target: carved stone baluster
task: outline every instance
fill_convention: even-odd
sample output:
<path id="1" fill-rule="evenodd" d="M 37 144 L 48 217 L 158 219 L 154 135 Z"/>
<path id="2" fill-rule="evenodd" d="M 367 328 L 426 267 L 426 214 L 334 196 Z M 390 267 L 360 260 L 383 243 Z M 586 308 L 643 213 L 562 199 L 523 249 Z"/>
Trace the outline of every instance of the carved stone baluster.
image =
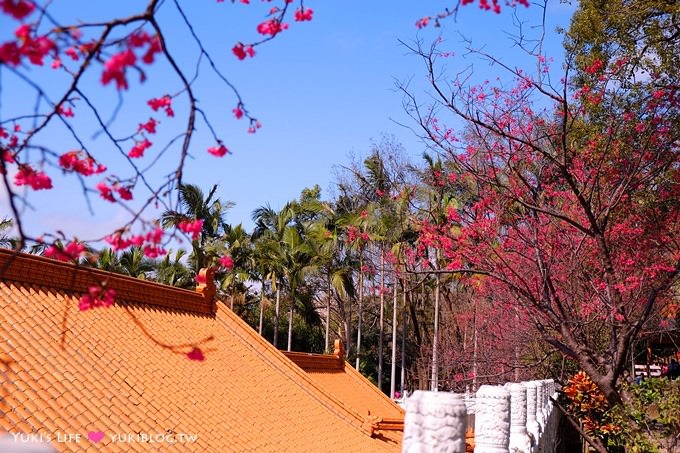
<path id="1" fill-rule="evenodd" d="M 546 420 L 545 415 L 545 392 L 544 381 L 537 380 L 533 381 L 536 385 L 537 392 L 536 401 L 536 419 L 541 429 L 541 434 L 545 433 L 545 424 Z"/>
<path id="2" fill-rule="evenodd" d="M 531 441 L 527 431 L 527 389 L 523 385 L 514 383 L 509 386 L 511 400 L 510 439 L 510 443 L 509 448 L 512 453 L 531 453 Z"/>
<path id="3" fill-rule="evenodd" d="M 536 450 L 541 434 L 541 429 L 536 417 L 537 409 L 537 384 L 533 381 L 523 383 L 527 390 L 527 430 L 532 438 L 532 451 Z"/>
<path id="4" fill-rule="evenodd" d="M 475 453 L 509 453 L 510 426 L 510 394 L 504 387 L 484 385 L 479 388 L 476 395 L 475 416 Z"/>
<path id="5" fill-rule="evenodd" d="M 445 392 L 416 391 L 407 401 L 404 425 L 403 452 L 465 453 L 465 436 L 467 421 L 467 413 L 465 404 L 464 395 Z"/>

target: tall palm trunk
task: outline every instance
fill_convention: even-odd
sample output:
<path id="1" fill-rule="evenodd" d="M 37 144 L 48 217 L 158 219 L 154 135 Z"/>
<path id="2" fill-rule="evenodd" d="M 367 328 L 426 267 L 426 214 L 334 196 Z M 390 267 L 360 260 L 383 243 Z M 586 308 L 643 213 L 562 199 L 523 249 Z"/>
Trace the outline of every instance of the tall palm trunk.
<path id="1" fill-rule="evenodd" d="M 349 360 L 349 353 L 351 349 L 352 335 L 352 310 L 353 306 L 351 298 L 348 298 L 347 304 L 348 308 L 346 312 L 345 328 L 346 330 L 345 334 L 346 336 L 346 344 L 347 360 Z"/>
<path id="2" fill-rule="evenodd" d="M 288 334 L 287 351 L 291 353 L 292 341 L 292 337 L 293 319 L 295 304 L 296 290 L 296 286 L 293 284 L 291 284 L 291 303 L 289 312 L 288 329 Z"/>
<path id="3" fill-rule="evenodd" d="M 364 288 L 363 275 L 363 253 L 360 252 L 359 271 L 359 299 L 358 312 L 357 335 L 357 348 L 355 369 L 358 371 L 360 368 L 361 340 L 363 301 L 363 292 Z"/>
<path id="4" fill-rule="evenodd" d="M 380 265 L 380 271 L 381 275 L 380 286 L 380 303 L 379 326 L 379 334 L 378 357 L 378 369 L 377 384 L 378 388 L 382 390 L 383 359 L 384 328 L 384 287 L 385 283 L 384 276 L 384 251 L 381 246 Z"/>
<path id="5" fill-rule="evenodd" d="M 477 314 L 477 299 L 475 298 L 474 306 L 473 323 L 473 329 L 474 327 L 473 336 L 473 367 L 472 374 L 473 372 L 472 392 L 476 392 L 477 388 L 477 376 L 478 344 L 478 337 Z"/>
<path id="6" fill-rule="evenodd" d="M 264 319 L 263 313 L 264 309 L 265 289 L 265 284 L 263 280 L 262 282 L 261 295 L 260 305 L 259 316 L 259 321 L 258 332 L 261 336 L 262 335 L 263 327 L 263 317 Z"/>
<path id="7" fill-rule="evenodd" d="M 294 302 L 294 297 L 291 303 L 290 309 L 289 311 L 288 334 L 287 351 L 289 352 L 291 351 L 292 343 L 292 330 L 293 324 Z"/>
<path id="8" fill-rule="evenodd" d="M 397 358 L 396 356 L 397 334 L 397 279 L 395 274 L 394 286 L 393 291 L 393 308 L 392 331 L 392 344 L 391 369 L 390 390 L 390 394 L 391 398 L 395 398 L 396 384 L 396 362 Z"/>
<path id="9" fill-rule="evenodd" d="M 403 294 L 402 317 L 402 326 L 401 349 L 401 362 L 400 385 L 400 391 L 403 399 L 404 396 L 405 380 L 405 374 L 406 370 L 405 363 L 405 342 L 407 331 L 407 312 L 406 308 L 407 298 L 407 282 L 405 272 L 403 278 Z"/>
<path id="10" fill-rule="evenodd" d="M 330 324 L 330 315 L 331 293 L 331 284 L 329 280 L 327 296 L 326 311 L 326 318 L 325 341 L 325 352 L 329 352 L 329 346 Z"/>
<path id="11" fill-rule="evenodd" d="M 234 301 L 235 285 L 235 275 L 231 283 L 230 308 L 233 312 Z"/>
<path id="12" fill-rule="evenodd" d="M 274 334 L 274 339 L 273 343 L 274 347 L 277 347 L 278 339 L 279 324 L 280 306 L 280 291 L 277 287 L 276 292 L 276 300 L 275 311 Z"/>
<path id="13" fill-rule="evenodd" d="M 438 389 L 438 371 L 439 367 L 438 356 L 438 341 L 439 319 L 440 291 L 440 275 L 436 274 L 435 299 L 434 326 L 432 349 L 432 367 L 431 390 L 436 392 Z"/>

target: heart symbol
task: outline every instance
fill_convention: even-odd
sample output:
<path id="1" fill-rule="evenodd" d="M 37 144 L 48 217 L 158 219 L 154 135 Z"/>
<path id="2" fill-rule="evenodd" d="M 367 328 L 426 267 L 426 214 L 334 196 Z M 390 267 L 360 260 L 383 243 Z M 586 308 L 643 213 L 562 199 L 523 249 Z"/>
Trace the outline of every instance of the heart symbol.
<path id="1" fill-rule="evenodd" d="M 105 433 L 101 431 L 91 431 L 89 432 L 88 433 L 88 437 L 92 442 L 97 443 L 101 441 L 104 437 Z"/>

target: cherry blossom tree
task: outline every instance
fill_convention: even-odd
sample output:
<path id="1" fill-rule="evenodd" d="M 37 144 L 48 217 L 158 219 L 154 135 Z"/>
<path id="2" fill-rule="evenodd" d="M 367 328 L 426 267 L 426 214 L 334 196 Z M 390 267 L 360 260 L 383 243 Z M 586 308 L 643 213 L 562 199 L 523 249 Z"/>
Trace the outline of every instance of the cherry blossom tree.
<path id="1" fill-rule="evenodd" d="M 461 274 L 480 294 L 517 314 L 522 322 L 553 347 L 575 360 L 613 405 L 622 400 L 617 386 L 632 344 L 639 332 L 673 304 L 669 291 L 680 271 L 680 191 L 679 106 L 677 73 L 652 73 L 638 80 L 633 77 L 641 61 L 622 58 L 601 59 L 596 54 L 582 55 L 568 54 L 560 81 L 555 82 L 545 54 L 535 53 L 537 73 L 526 72 L 482 52 L 475 53 L 507 71 L 514 80 L 509 84 L 486 82 L 470 84 L 471 72 L 462 72 L 451 80 L 441 73 L 441 61 L 451 64 L 452 54 L 434 46 L 428 49 L 418 43 L 410 48 L 424 59 L 435 100 L 424 104 L 405 88 L 409 110 L 431 147 L 446 161 L 446 173 L 441 175 L 449 191 L 461 198 L 461 206 L 449 209 L 444 225 L 422 221 L 420 244 L 440 250 L 448 265 L 442 272 Z"/>

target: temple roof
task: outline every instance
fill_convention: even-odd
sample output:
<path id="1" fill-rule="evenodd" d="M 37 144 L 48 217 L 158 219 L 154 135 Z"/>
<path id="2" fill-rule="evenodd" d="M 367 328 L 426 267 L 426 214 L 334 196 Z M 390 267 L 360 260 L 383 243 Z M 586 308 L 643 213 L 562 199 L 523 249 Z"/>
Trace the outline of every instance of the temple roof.
<path id="1" fill-rule="evenodd" d="M 346 396 L 343 383 L 329 387 L 324 380 L 300 368 L 265 340 L 223 304 L 214 302 L 212 289 L 203 287 L 201 292 L 187 291 L 38 257 L 0 250 L 0 431 L 41 435 L 60 451 L 164 451 L 169 443 L 184 444 L 178 451 L 209 452 L 250 451 L 394 451 L 400 449 L 400 430 L 385 436 L 374 417 L 367 414 L 364 406 Z M 79 298 L 93 285 L 116 290 L 117 298 L 113 306 L 79 311 Z M 383 400 L 378 406 L 387 418 L 397 411 Z M 206 360 L 189 360 L 187 354 L 199 349 Z M 349 368 L 342 379 L 357 379 Z"/>

